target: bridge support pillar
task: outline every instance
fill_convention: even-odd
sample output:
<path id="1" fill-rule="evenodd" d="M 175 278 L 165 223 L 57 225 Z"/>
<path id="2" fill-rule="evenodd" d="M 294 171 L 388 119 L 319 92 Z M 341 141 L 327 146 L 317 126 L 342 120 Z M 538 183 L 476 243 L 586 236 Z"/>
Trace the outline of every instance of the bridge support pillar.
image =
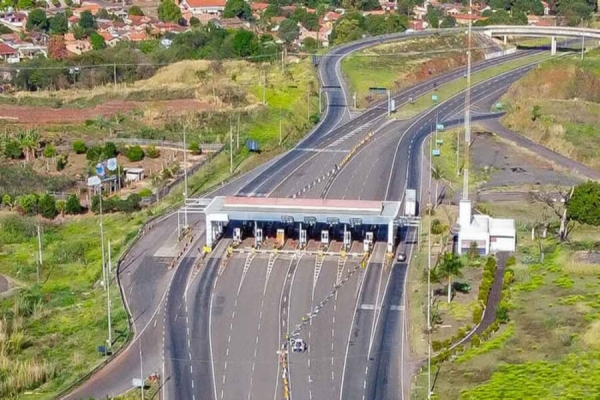
<path id="1" fill-rule="evenodd" d="M 394 240 L 394 225 L 393 221 L 388 224 L 387 252 L 391 253 L 393 252 Z"/>
<path id="2" fill-rule="evenodd" d="M 214 239 L 213 222 L 207 213 L 206 218 L 206 244 L 207 246 L 212 248 L 213 243 Z"/>
<path id="3" fill-rule="evenodd" d="M 552 36 L 551 41 L 551 55 L 556 55 L 556 51 L 557 45 L 556 37 L 554 36 Z"/>

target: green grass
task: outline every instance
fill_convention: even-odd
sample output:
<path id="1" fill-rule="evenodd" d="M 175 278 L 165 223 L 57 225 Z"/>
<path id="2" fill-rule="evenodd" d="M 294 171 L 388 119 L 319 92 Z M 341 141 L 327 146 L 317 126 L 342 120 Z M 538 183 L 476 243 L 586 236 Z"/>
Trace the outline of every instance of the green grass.
<path id="1" fill-rule="evenodd" d="M 437 36 L 429 38 L 421 38 L 376 46 L 345 57 L 341 64 L 341 69 L 351 90 L 357 92 L 357 107 L 365 107 L 372 98 L 368 92 L 370 87 L 385 87 L 394 90 L 413 84 L 416 78 L 413 74 L 423 63 L 435 60 L 439 63 L 444 59 L 451 57 L 460 57 L 460 49 L 465 49 L 465 38 L 461 35 L 453 35 L 451 36 Z"/>
<path id="2" fill-rule="evenodd" d="M 26 398 L 49 399 L 103 360 L 96 352 L 97 346 L 104 344 L 107 336 L 106 293 L 99 285 L 102 276 L 98 217 L 82 217 L 58 225 L 44 224 L 42 239 L 44 263 L 41 273 L 41 285 L 36 285 L 36 263 L 37 239 L 35 235 L 36 221 L 31 218 L 8 216 L 2 219 L 2 228 L 0 236 L 0 273 L 17 280 L 23 286 L 17 294 L 0 302 L 2 313 L 8 321 L 22 320 L 21 330 L 25 337 L 26 346 L 7 356 L 14 361 L 25 361 L 48 362 L 54 371 L 46 383 L 35 382 L 26 387 L 35 392 Z M 108 215 L 104 217 L 105 236 L 112 240 L 113 270 L 119 255 L 134 236 L 148 213 L 142 212 L 130 216 Z M 112 320 L 117 348 L 125 342 L 126 337 L 117 335 L 116 331 L 128 332 L 127 316 L 122 304 L 117 284 L 113 282 L 111 293 L 113 307 Z M 0 376 L 0 382 L 6 381 L 14 373 L 10 369 Z M 0 393 L 0 397 L 6 398 L 7 393 Z"/>
<path id="3" fill-rule="evenodd" d="M 71 178 L 64 176 L 51 176 L 39 174 L 29 165 L 0 164 L 0 193 L 11 195 L 13 198 L 17 196 L 34 192 L 56 191 L 58 192 L 70 189 L 74 183 Z M 54 165 L 50 159 L 50 169 L 54 170 Z"/>
<path id="4" fill-rule="evenodd" d="M 427 109 L 451 98 L 466 89 L 466 79 L 460 79 L 448 83 L 426 93 L 418 98 L 411 104 L 407 104 L 397 109 L 391 116 L 400 119 L 407 119 L 415 116 Z M 509 71 L 531 63 L 544 60 L 550 57 L 548 54 L 539 54 L 534 56 L 524 58 L 504 63 L 484 70 L 471 75 L 471 84 L 473 85 L 492 78 Z M 437 94 L 438 98 L 437 103 L 432 101 L 432 94 Z"/>
<path id="5" fill-rule="evenodd" d="M 572 399 L 595 398 L 600 394 L 598 370 L 600 338 L 596 331 L 600 326 L 600 302 L 597 294 L 600 283 L 600 274 L 595 266 L 579 262 L 574 252 L 568 249 L 583 240 L 590 241 L 600 241 L 600 235 L 597 229 L 578 226 L 571 236 L 572 244 L 563 245 L 553 238 L 544 239 L 543 245 L 545 256 L 544 262 L 540 264 L 538 245 L 530 240 L 530 224 L 534 223 L 542 211 L 542 205 L 517 202 L 484 204 L 495 215 L 517 216 L 518 238 L 517 264 L 513 268 L 516 281 L 511 287 L 512 294 L 508 304 L 510 308 L 509 317 L 511 322 L 488 341 L 459 355 L 456 359 L 442 364 L 434 391 L 438 399 Z M 425 399 L 426 373 L 418 373 L 412 399 Z"/>

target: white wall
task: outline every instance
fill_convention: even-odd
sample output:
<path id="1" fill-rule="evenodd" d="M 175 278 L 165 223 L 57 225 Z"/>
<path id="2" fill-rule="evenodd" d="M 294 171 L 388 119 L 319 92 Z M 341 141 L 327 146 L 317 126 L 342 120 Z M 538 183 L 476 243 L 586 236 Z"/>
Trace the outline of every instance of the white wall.
<path id="1" fill-rule="evenodd" d="M 513 252 L 516 250 L 516 241 L 514 237 L 493 237 L 490 243 L 490 252 L 504 251 Z"/>

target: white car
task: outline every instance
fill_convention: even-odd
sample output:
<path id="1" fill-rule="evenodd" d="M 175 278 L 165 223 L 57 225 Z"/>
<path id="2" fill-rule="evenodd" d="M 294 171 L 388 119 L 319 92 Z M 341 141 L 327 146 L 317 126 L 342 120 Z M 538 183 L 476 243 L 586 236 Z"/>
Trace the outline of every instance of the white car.
<path id="1" fill-rule="evenodd" d="M 397 260 L 398 262 L 402 262 L 406 261 L 406 254 L 402 252 L 399 252 L 398 255 Z"/>
<path id="2" fill-rule="evenodd" d="M 307 349 L 307 345 L 304 340 L 300 339 L 293 339 L 292 342 L 292 348 L 293 352 L 299 353 L 303 353 Z"/>

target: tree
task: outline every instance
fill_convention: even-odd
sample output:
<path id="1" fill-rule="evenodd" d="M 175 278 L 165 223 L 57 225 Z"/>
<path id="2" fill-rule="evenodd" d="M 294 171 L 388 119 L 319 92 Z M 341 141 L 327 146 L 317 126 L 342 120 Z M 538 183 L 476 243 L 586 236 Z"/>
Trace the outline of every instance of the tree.
<path id="1" fill-rule="evenodd" d="M 570 223 L 571 221 L 568 217 L 568 211 L 569 203 L 575 189 L 574 187 L 569 190 L 557 189 L 557 193 L 555 194 L 545 191 L 533 191 L 529 193 L 531 202 L 540 202 L 546 204 L 547 207 L 554 212 L 559 219 L 560 223 L 559 232 L 559 237 L 561 241 L 565 241 L 573 227 Z M 556 197 L 560 197 L 560 201 L 556 201 Z"/>
<path id="2" fill-rule="evenodd" d="M 60 201 L 56 201 L 56 209 L 58 213 L 60 213 L 61 216 L 65 216 L 64 215 L 66 208 L 66 202 L 63 200 L 58 200 Z"/>
<path id="3" fill-rule="evenodd" d="M 45 11 L 41 9 L 37 8 L 29 13 L 26 26 L 27 31 L 46 31 L 48 28 L 48 22 Z"/>
<path id="4" fill-rule="evenodd" d="M 445 176 L 444 172 L 439 166 L 435 165 L 433 166 L 432 167 L 432 172 L 431 170 L 432 177 L 436 182 L 435 190 L 435 194 L 433 199 L 433 207 L 435 208 L 438 204 L 439 200 L 438 197 L 438 192 L 439 182 L 444 180 Z"/>
<path id="5" fill-rule="evenodd" d="M 190 26 L 195 27 L 200 25 L 200 20 L 197 18 L 193 16 L 194 17 L 191 17 L 189 22 Z"/>
<path id="6" fill-rule="evenodd" d="M 201 148 L 198 142 L 196 141 L 192 141 L 188 146 L 188 150 L 193 154 L 197 155 L 201 154 Z"/>
<path id="7" fill-rule="evenodd" d="M 440 27 L 443 28 L 452 28 L 456 26 L 456 20 L 453 16 L 449 15 L 445 17 L 444 18 L 441 23 Z"/>
<path id="8" fill-rule="evenodd" d="M 181 17 L 181 11 L 177 5 L 171 0 L 162 0 L 158 8 L 158 15 L 160 20 L 167 22 L 178 22 Z"/>
<path id="9" fill-rule="evenodd" d="M 236 17 L 247 20 L 252 16 L 252 12 L 250 7 L 248 3 L 244 0 L 228 0 L 226 3 L 225 8 L 223 12 L 223 17 L 227 18 L 231 18 Z"/>
<path id="10" fill-rule="evenodd" d="M 87 149 L 87 147 L 84 141 L 80 140 L 75 140 L 72 144 L 73 151 L 77 154 L 82 154 L 86 153 Z"/>
<path id="11" fill-rule="evenodd" d="M 148 146 L 146 150 L 146 154 L 149 158 L 154 159 L 159 157 L 160 155 L 160 151 L 153 145 L 149 146 Z"/>
<path id="12" fill-rule="evenodd" d="M 412 12 L 413 9 L 416 4 L 416 0 L 398 0 L 396 4 L 398 14 L 405 16 L 409 16 Z"/>
<path id="13" fill-rule="evenodd" d="M 93 50 L 100 50 L 106 48 L 106 45 L 104 37 L 96 32 L 93 32 L 90 36 L 90 40 L 92 47 Z"/>
<path id="14" fill-rule="evenodd" d="M 141 161 L 144 157 L 144 152 L 142 148 L 138 145 L 134 146 L 132 146 L 128 147 L 126 156 L 130 161 L 134 162 Z"/>
<path id="15" fill-rule="evenodd" d="M 234 35 L 232 39 L 232 48 L 233 52 L 236 56 L 245 57 L 253 55 L 258 52 L 259 46 L 257 38 L 255 34 L 251 32 L 244 30 L 237 30 Z"/>
<path id="16" fill-rule="evenodd" d="M 102 8 L 98 10 L 95 16 L 97 20 L 98 19 L 109 20 L 111 19 L 111 16 L 105 8 Z"/>
<path id="17" fill-rule="evenodd" d="M 68 55 L 63 35 L 52 35 L 49 40 L 48 45 L 48 54 L 50 58 L 60 60 L 64 58 Z"/>
<path id="18" fill-rule="evenodd" d="M 533 122 L 534 121 L 535 121 L 542 116 L 541 111 L 541 107 L 538 105 L 534 105 L 531 112 L 532 116 L 531 118 Z"/>
<path id="19" fill-rule="evenodd" d="M 96 19 L 95 18 L 90 11 L 86 10 L 81 13 L 80 17 L 79 26 L 88 32 L 94 31 L 97 27 Z"/>
<path id="20" fill-rule="evenodd" d="M 56 156 L 57 152 L 56 153 L 56 148 L 51 144 L 49 144 L 44 147 L 44 149 L 43 154 L 45 158 L 51 158 Z"/>
<path id="21" fill-rule="evenodd" d="M 436 29 L 440 27 L 440 20 L 442 16 L 439 10 L 433 7 L 429 7 L 426 15 L 426 19 L 428 23 L 431 28 L 436 28 Z"/>
<path id="22" fill-rule="evenodd" d="M 346 18 L 342 18 L 342 20 L 335 25 L 332 34 L 334 43 L 339 44 L 359 39 L 363 33 L 358 20 L 354 19 Z"/>
<path id="23" fill-rule="evenodd" d="M 128 13 L 129 16 L 144 16 L 144 14 L 142 10 L 139 6 L 135 5 L 134 5 L 129 8 Z"/>
<path id="24" fill-rule="evenodd" d="M 45 218 L 49 219 L 53 219 L 57 216 L 58 212 L 56 208 L 56 202 L 55 197 L 48 194 L 44 194 L 44 195 L 40 197 L 38 204 L 38 212 Z"/>
<path id="25" fill-rule="evenodd" d="M 600 183 L 591 181 L 589 181 L 575 187 L 567 205 L 567 218 L 578 222 L 584 224 L 595 226 L 600 226 Z"/>
<path id="26" fill-rule="evenodd" d="M 38 205 L 38 197 L 34 193 L 30 195 L 26 195 L 20 196 L 15 199 L 15 203 L 16 203 L 20 213 L 28 215 L 34 215 L 37 213 Z"/>
<path id="27" fill-rule="evenodd" d="M 318 44 L 317 40 L 311 37 L 306 37 L 303 42 L 303 46 L 306 51 L 313 52 L 317 50 L 318 48 Z"/>
<path id="28" fill-rule="evenodd" d="M 49 23 L 50 33 L 56 35 L 62 35 L 68 31 L 68 20 L 65 13 L 59 12 L 53 17 L 49 19 Z"/>
<path id="29" fill-rule="evenodd" d="M 448 303 L 450 303 L 452 298 L 452 286 L 451 288 L 452 281 L 452 277 L 458 277 L 462 276 L 461 269 L 463 268 L 463 264 L 459 256 L 455 254 L 451 253 L 444 253 L 444 254 L 438 267 L 439 269 L 440 276 L 447 279 L 448 285 Z"/>
<path id="30" fill-rule="evenodd" d="M 5 194 L 2 198 L 2 205 L 6 208 L 12 208 L 13 201 L 11 196 L 9 194 Z"/>
<path id="31" fill-rule="evenodd" d="M 103 148 L 103 157 L 106 158 L 113 158 L 117 156 L 118 154 L 118 150 L 116 144 L 113 142 L 106 142 Z"/>
<path id="32" fill-rule="evenodd" d="M 279 37 L 287 43 L 289 44 L 298 38 L 300 30 L 296 21 L 292 19 L 285 19 L 279 26 Z"/>
<path id="33" fill-rule="evenodd" d="M 39 145 L 40 135 L 38 131 L 31 129 L 22 130 L 17 133 L 17 138 L 21 145 L 26 161 L 35 160 L 36 156 L 36 151 Z"/>
<path id="34" fill-rule="evenodd" d="M 17 8 L 18 8 L 22 10 L 26 10 L 31 9 L 34 5 L 34 0 L 18 0 L 17 4 Z"/>
<path id="35" fill-rule="evenodd" d="M 15 139 L 11 139 L 5 144 L 4 149 L 4 153 L 5 157 L 13 159 L 20 159 L 23 154 L 23 149 L 20 142 Z"/>
<path id="36" fill-rule="evenodd" d="M 74 194 L 72 194 L 68 196 L 65 209 L 68 214 L 72 214 L 73 215 L 78 214 L 82 211 L 82 207 L 79 200 L 78 196 Z"/>

